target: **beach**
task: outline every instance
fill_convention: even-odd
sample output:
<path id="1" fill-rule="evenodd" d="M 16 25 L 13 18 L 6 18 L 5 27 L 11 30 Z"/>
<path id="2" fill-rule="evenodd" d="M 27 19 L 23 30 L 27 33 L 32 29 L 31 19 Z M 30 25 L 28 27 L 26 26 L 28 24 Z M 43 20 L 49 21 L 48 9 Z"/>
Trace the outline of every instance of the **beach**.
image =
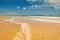
<path id="1" fill-rule="evenodd" d="M 60 17 L 55 17 L 41 16 L 0 16 L 0 40 L 60 40 Z"/>

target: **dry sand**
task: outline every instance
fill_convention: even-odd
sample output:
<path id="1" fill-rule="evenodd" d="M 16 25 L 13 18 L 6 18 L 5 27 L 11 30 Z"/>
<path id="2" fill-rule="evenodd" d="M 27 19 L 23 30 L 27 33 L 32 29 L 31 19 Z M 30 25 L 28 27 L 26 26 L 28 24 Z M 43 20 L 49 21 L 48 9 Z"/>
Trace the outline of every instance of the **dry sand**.
<path id="1" fill-rule="evenodd" d="M 41 18 L 36 17 L 38 18 L 35 17 L 35 19 L 37 19 L 37 18 L 41 20 L 34 20 L 33 21 L 33 17 L 19 17 L 13 16 L 15 17 L 11 16 L 12 17 L 6 16 L 1 16 L 0 19 L 0 40 L 60 40 L 60 24 L 58 19 L 56 23 L 55 19 L 54 22 L 50 19 L 46 19 L 43 18 L 43 20 L 46 20 L 46 21 L 42 21 Z M 47 20 L 49 20 L 49 22 L 47 21 Z M 51 21 L 52 21 L 52 22 L 51 23 Z"/>

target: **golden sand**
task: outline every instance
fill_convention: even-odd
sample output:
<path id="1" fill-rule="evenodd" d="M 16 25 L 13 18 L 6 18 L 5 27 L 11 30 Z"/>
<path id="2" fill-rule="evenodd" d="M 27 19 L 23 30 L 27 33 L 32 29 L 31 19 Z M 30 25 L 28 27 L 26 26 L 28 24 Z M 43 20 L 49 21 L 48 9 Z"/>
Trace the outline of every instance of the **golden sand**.
<path id="1" fill-rule="evenodd" d="M 60 40 L 60 23 L 56 23 L 48 22 L 34 21 L 27 19 L 23 21 L 24 23 L 20 22 L 22 21 L 18 22 L 21 24 L 9 22 L 8 21 L 4 22 L 5 19 L 8 19 L 12 17 L 5 16 L 1 16 L 0 19 L 0 40 Z M 24 22 L 24 21 L 25 21 L 26 22 Z"/>

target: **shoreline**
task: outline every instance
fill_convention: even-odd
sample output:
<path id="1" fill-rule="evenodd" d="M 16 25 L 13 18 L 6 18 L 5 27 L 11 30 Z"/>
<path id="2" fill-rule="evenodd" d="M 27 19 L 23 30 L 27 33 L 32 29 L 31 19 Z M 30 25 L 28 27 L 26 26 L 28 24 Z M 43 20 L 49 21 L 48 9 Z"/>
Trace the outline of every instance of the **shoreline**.
<path id="1" fill-rule="evenodd" d="M 50 22 L 51 20 L 50 21 L 49 20 L 47 21 L 47 19 L 43 19 L 41 18 L 41 19 L 39 18 L 38 17 L 36 18 L 36 17 L 34 18 L 33 17 L 20 17 L 20 16 L 15 16 L 16 17 L 13 16 L 8 18 L 7 17 L 4 17 L 4 18 L 2 16 L 3 20 L 2 21 L 3 23 L 0 23 L 0 31 L 1 31 L 0 35 L 1 35 L 1 37 L 0 40 L 4 40 L 5 39 L 5 40 L 55 40 L 55 39 L 58 40 L 59 39 L 60 40 L 59 36 L 60 37 L 60 34 L 59 35 L 60 31 L 59 30 L 60 30 L 60 23 L 56 23 L 56 22 L 53 23 L 53 22 Z M 1 17 L 0 17 L 0 20 L 1 20 Z M 10 34 L 10 35 L 7 35 L 7 34 Z M 14 35 L 12 36 L 12 35 Z M 44 17 L 43 17 L 44 18 Z M 48 21 L 49 21 L 49 22 Z M 8 38 L 8 39 L 7 39 Z"/>
<path id="2" fill-rule="evenodd" d="M 1 16 L 0 18 L 2 17 L 2 18 L 4 18 L 3 20 L 5 20 L 5 19 L 16 20 L 18 21 L 19 19 L 22 19 L 20 21 L 23 20 L 24 21 L 24 20 L 30 20 L 30 21 L 43 21 L 43 22 L 53 22 L 53 23 L 60 23 L 60 17 L 49 17 L 49 16 L 25 16 L 25 17 L 24 16 L 11 16 L 11 17 L 10 16 L 4 16 L 4 17 Z M 9 17 L 9 18 L 6 18 L 6 17 Z M 5 17 L 5 18 L 4 17 Z M 1 19 L 0 19 L 1 20 Z"/>
<path id="3" fill-rule="evenodd" d="M 48 22 L 59 23 L 60 23 L 60 17 L 51 17 L 47 16 L 49 17 L 45 16 L 37 16 L 39 17 L 35 16 L 29 16 L 31 20 L 38 21 Z"/>

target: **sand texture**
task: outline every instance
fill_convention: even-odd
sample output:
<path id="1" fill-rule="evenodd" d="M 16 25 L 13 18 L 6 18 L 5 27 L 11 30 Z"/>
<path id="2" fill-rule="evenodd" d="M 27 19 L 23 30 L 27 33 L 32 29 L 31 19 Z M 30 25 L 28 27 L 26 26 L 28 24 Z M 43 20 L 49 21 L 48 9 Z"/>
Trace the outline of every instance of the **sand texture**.
<path id="1" fill-rule="evenodd" d="M 52 23 L 50 19 L 46 19 L 46 20 L 50 20 L 50 22 L 47 21 L 42 21 L 38 20 L 40 21 L 36 20 L 32 20 L 34 17 L 33 18 L 32 19 L 29 17 L 23 17 L 17 16 L 19 17 L 13 16 L 0 16 L 0 40 L 60 40 L 60 24 L 58 19 L 56 23 L 55 21 L 56 21 L 55 19 L 54 22 L 53 21 Z M 39 19 L 40 19 L 42 18 L 35 17 Z M 43 20 L 45 20 L 44 17 Z"/>

